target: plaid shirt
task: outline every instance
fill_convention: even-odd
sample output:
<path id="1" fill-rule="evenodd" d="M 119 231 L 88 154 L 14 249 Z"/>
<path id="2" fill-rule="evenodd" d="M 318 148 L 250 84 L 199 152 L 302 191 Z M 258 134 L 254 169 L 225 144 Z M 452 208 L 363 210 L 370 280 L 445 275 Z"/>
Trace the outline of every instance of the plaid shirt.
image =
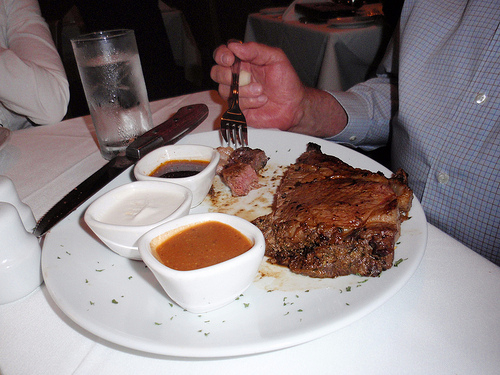
<path id="1" fill-rule="evenodd" d="M 332 93 L 344 107 L 349 117 L 349 124 L 340 135 L 329 139 L 368 148 L 382 145 L 392 138 L 392 168 L 402 168 L 409 173 L 409 183 L 425 210 L 428 221 L 500 266 L 500 5 L 497 0 L 406 0 L 401 16 L 399 33 L 395 34 L 383 64 L 385 73 L 354 87 L 346 93 Z"/>

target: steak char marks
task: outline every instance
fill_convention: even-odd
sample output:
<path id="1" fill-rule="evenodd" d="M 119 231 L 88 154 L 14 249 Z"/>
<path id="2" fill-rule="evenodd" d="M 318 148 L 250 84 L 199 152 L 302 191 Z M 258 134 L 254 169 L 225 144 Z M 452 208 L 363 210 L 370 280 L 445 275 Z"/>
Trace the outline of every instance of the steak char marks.
<path id="1" fill-rule="evenodd" d="M 376 276 L 392 266 L 394 258 L 394 248 L 400 233 L 400 225 L 407 217 L 411 204 L 413 194 L 407 183 L 407 175 L 402 169 L 389 179 L 382 174 L 352 167 L 335 157 L 321 153 L 320 145 L 309 143 L 306 151 L 286 171 L 276 192 L 271 213 L 253 220 L 262 231 L 266 239 L 266 253 L 271 263 L 287 266 L 292 272 L 317 278 L 330 278 L 357 273 L 362 276 Z"/>

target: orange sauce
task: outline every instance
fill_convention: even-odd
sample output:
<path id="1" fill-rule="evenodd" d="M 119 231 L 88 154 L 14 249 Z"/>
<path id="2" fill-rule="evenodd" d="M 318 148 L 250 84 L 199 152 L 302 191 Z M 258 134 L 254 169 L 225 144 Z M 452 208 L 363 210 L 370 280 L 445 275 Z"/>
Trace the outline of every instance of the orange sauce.
<path id="1" fill-rule="evenodd" d="M 237 230 L 226 224 L 215 221 L 209 221 L 203 223 L 190 226 L 178 233 L 168 238 L 156 247 L 156 256 L 162 263 L 168 267 L 176 270 L 185 271 L 199 269 L 220 263 L 242 254 L 251 248 L 253 244 L 251 240 Z"/>

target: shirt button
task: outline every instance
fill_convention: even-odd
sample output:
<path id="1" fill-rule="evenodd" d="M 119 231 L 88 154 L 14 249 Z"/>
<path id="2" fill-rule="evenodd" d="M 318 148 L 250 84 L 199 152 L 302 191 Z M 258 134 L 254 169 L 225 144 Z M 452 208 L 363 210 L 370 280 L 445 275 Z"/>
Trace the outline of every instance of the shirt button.
<path id="1" fill-rule="evenodd" d="M 354 141 L 358 138 L 356 136 L 352 136 L 348 139 L 351 141 Z"/>
<path id="2" fill-rule="evenodd" d="M 447 173 L 443 172 L 439 172 L 437 175 L 437 179 L 438 183 L 443 184 L 444 184 L 448 183 L 449 179 L 449 175 Z"/>
<path id="3" fill-rule="evenodd" d="M 485 102 L 487 98 L 486 94 L 484 93 L 478 93 L 475 98 L 475 102 L 478 104 L 481 104 Z"/>

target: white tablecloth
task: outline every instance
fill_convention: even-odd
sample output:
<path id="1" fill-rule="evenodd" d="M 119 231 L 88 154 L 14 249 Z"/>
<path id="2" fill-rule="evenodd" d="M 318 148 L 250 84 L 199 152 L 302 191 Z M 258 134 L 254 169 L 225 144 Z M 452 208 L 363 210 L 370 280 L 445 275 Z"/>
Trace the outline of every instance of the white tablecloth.
<path id="1" fill-rule="evenodd" d="M 201 360 L 165 357 L 139 352 L 110 343 L 87 332 L 74 323 L 56 306 L 43 285 L 21 300 L 0 306 L 0 375 L 48 374 L 241 374 L 333 374 L 498 374 L 500 367 L 500 268 L 480 256 L 433 226 L 428 225 L 428 244 L 422 263 L 408 283 L 387 302 L 373 312 L 349 326 L 308 343 L 273 352 L 236 358 Z M 8 144 L 0 153 L 0 173 L 12 178 L 24 202 L 31 206 L 37 218 L 73 187 L 105 163 L 98 150 L 89 117 L 68 120 L 56 125 L 16 131 Z M 216 129 L 223 105 L 215 92 L 203 92 L 152 103 L 155 123 L 160 123 L 182 106 L 201 101 L 210 107 L 210 116 L 195 132 Z"/>
<path id="2" fill-rule="evenodd" d="M 308 86 L 333 91 L 341 91 L 346 90 L 355 84 L 364 81 L 369 71 L 374 65 L 383 41 L 383 27 L 380 23 L 358 28 L 336 28 L 323 24 L 305 24 L 295 20 L 284 21 L 280 14 L 272 14 L 256 13 L 248 16 L 245 37 L 245 41 L 255 41 L 283 49 L 303 82 Z"/>

